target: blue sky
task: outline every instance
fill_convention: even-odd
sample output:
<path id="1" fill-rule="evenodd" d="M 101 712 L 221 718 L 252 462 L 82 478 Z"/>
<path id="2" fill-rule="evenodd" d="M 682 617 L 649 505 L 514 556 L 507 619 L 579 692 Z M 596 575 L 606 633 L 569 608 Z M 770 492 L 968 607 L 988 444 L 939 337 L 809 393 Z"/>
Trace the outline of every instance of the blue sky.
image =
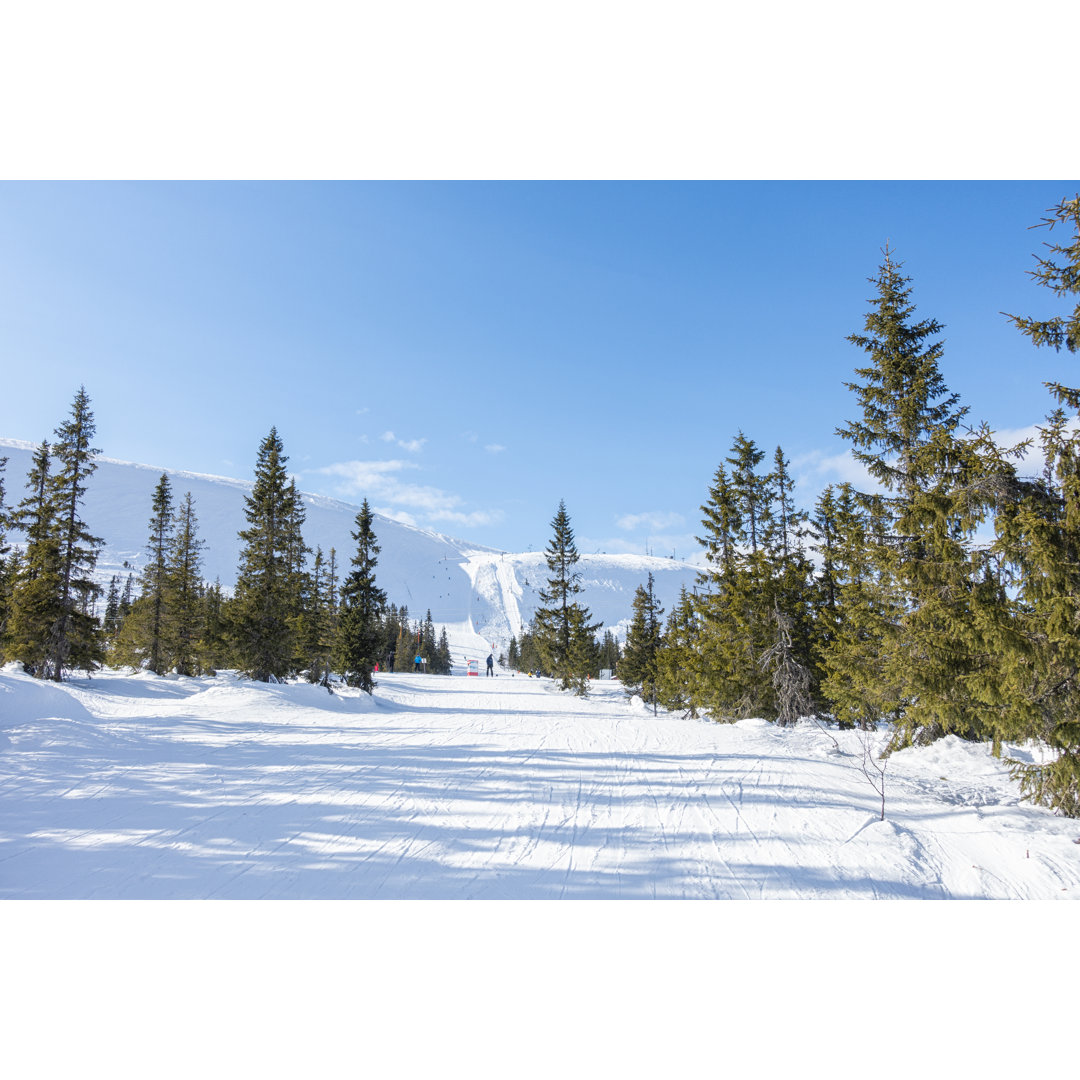
<path id="1" fill-rule="evenodd" d="M 844 337 L 861 329 L 882 247 L 888 240 L 913 282 L 917 313 L 945 324 L 944 379 L 978 419 L 1003 430 L 1038 423 L 1050 406 L 1043 380 L 1076 381 L 1075 359 L 1032 349 L 999 312 L 1048 315 L 1063 305 L 1028 277 L 1046 230 L 1030 230 L 1048 207 L 1080 188 L 1076 179 L 1032 182 L 444 182 L 0 183 L 0 353 L 4 358 L 0 436 L 39 441 L 51 434 L 81 383 L 92 397 L 101 451 L 117 458 L 248 479 L 261 438 L 276 424 L 302 488 L 359 502 L 415 524 L 509 551 L 543 547 L 559 500 L 565 499 L 581 550 L 692 555 L 708 482 L 740 429 L 771 454 L 778 442 L 792 461 L 806 508 L 825 484 L 851 474 L 835 429 L 853 416 L 854 396 L 843 386 L 862 356 Z M 7 477 L 9 498 L 21 492 L 21 478 Z"/>

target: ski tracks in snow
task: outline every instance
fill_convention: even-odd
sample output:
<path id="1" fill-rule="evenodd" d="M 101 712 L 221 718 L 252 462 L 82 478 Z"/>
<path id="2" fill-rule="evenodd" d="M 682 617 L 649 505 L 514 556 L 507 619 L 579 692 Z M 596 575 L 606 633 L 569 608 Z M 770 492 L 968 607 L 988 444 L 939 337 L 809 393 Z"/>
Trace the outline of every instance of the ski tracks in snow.
<path id="1" fill-rule="evenodd" d="M 778 729 L 757 720 L 725 725 L 652 714 L 627 703 L 617 684 L 595 684 L 587 702 L 559 692 L 546 680 L 398 675 L 381 677 L 374 699 L 347 689 L 331 697 L 318 687 L 262 687 L 227 677 L 182 683 L 113 677 L 44 692 L 31 681 L 5 672 L 5 702 L 21 708 L 0 761 L 0 896 L 23 898 L 633 898 L 985 897 L 1072 898 L 1080 894 L 1080 876 L 1069 824 L 1016 800 L 1015 786 L 971 747 L 944 747 L 937 758 L 899 755 L 888 780 L 888 821 L 876 820 L 874 793 L 848 755 L 828 756 L 814 730 Z"/>

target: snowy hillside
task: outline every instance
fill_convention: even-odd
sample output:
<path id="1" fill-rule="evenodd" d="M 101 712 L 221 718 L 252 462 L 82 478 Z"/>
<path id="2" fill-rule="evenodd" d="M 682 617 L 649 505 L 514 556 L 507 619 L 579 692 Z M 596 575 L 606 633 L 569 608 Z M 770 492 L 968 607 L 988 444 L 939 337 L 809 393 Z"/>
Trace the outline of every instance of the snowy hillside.
<path id="1" fill-rule="evenodd" d="M 423 530 L 377 515 L 374 526 L 380 547 L 376 579 L 393 603 L 407 605 L 412 618 L 422 618 L 429 608 L 436 626 L 447 626 L 454 650 L 484 651 L 493 643 L 501 651 L 531 618 L 539 602 L 539 590 L 545 583 L 546 567 L 541 553 L 509 554 Z M 113 574 L 123 576 L 143 566 L 153 490 L 163 472 L 168 474 L 176 500 L 191 491 L 202 537 L 205 542 L 203 576 L 229 587 L 234 583 L 240 547 L 237 533 L 246 526 L 243 497 L 250 492 L 250 482 L 99 458 L 98 467 L 89 483 L 83 516 L 92 533 L 106 540 L 96 575 L 105 584 Z M 616 633 L 629 622 L 634 591 L 651 570 L 656 580 L 656 593 L 668 611 L 683 585 L 693 587 L 697 568 L 689 563 L 647 556 L 583 554 L 578 568 L 586 591 L 583 598 L 594 618 Z M 345 573 L 356 546 L 351 537 L 359 507 L 323 496 L 305 495 L 305 541 L 311 548 L 336 549 L 339 566 Z M 0 439 L 0 457 L 7 456 L 6 501 L 13 505 L 21 501 L 34 447 L 30 443 Z"/>
<path id="2" fill-rule="evenodd" d="M 10 663 L 0 674 L 0 899 L 308 899 L 653 899 L 1080 898 L 1080 824 L 1019 801 L 1017 786 L 984 746 L 948 739 L 895 754 L 887 769 L 886 820 L 880 820 L 880 799 L 860 769 L 859 732 L 827 732 L 810 721 L 785 730 L 757 719 L 726 725 L 651 712 L 626 700 L 618 683 L 596 683 L 588 701 L 557 692 L 548 679 L 383 675 L 373 697 L 345 688 L 331 696 L 318 686 L 246 683 L 227 673 L 201 679 L 109 674 L 58 684 L 35 682 Z"/>

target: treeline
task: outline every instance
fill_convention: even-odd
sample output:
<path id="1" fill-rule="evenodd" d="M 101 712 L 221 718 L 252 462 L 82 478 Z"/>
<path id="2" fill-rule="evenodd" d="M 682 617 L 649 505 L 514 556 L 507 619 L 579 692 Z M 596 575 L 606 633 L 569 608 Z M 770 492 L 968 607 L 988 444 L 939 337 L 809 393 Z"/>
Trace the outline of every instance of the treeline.
<path id="1" fill-rule="evenodd" d="M 997 755 L 1004 740 L 1040 739 L 1057 753 L 1047 764 L 1011 762 L 1026 797 L 1071 816 L 1080 816 L 1080 427 L 1080 390 L 1047 383 L 1056 404 L 1037 437 L 1045 465 L 1037 475 L 1024 475 L 1017 464 L 1030 445 L 999 448 L 986 424 L 975 428 L 940 373 L 940 323 L 915 317 L 909 280 L 887 249 L 862 332 L 848 338 L 866 356 L 849 386 L 857 403 L 856 417 L 838 431 L 878 486 L 864 492 L 847 483 L 825 489 L 811 513 L 795 509 L 788 463 L 779 447 L 767 468 L 764 453 L 740 431 L 715 476 L 702 509 L 706 566 L 692 595 L 684 591 L 664 625 L 650 582 L 638 589 L 619 673 L 625 684 L 665 707 L 729 720 L 758 715 L 786 725 L 811 714 L 849 726 L 895 725 L 890 750 L 947 736 L 991 741 Z M 1072 240 L 1052 244 L 1032 276 L 1059 296 L 1080 295 L 1080 200 L 1073 198 L 1050 210 L 1044 226 L 1072 225 Z M 1038 319 L 1007 316 L 1036 345 L 1075 352 L 1080 344 L 1080 302 L 1070 316 Z"/>
<path id="2" fill-rule="evenodd" d="M 88 396 L 82 387 L 73 402 L 71 418 L 35 451 L 25 498 L 12 510 L 4 510 L 3 459 L 0 459 L 0 647 L 5 660 L 17 660 L 33 676 L 59 681 L 67 670 L 93 670 L 105 664 L 190 676 L 229 667 L 261 682 L 299 677 L 329 686 L 332 673 L 370 692 L 375 669 L 449 674 L 452 662 L 445 627 L 437 639 L 429 610 L 424 620 L 411 621 L 407 608 L 390 604 L 375 580 L 378 547 L 366 499 L 355 521 L 356 552 L 343 572 L 335 551 L 311 550 L 303 541 L 304 507 L 294 481 L 287 476 L 282 442 L 274 428 L 260 445 L 253 488 L 245 503 L 246 528 L 240 534 L 242 548 L 235 593 L 226 598 L 219 582 L 210 585 L 201 578 L 201 541 L 191 492 L 176 501 L 168 476 L 163 473 L 152 496 L 145 564 L 137 582 L 129 575 L 122 589 L 116 576 L 110 582 L 101 619 L 96 613 L 103 590 L 92 577 L 103 541 L 89 533 L 79 514 L 87 483 L 96 468 L 95 427 Z M 24 534 L 24 550 L 13 552 L 5 537 L 10 528 Z"/>

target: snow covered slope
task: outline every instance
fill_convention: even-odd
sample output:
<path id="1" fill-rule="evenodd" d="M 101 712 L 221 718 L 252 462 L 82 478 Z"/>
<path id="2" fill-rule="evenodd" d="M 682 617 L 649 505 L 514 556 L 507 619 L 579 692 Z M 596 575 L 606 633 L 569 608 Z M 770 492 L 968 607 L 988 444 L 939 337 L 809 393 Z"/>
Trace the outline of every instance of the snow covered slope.
<path id="1" fill-rule="evenodd" d="M 588 701 L 557 692 L 547 679 L 383 675 L 373 697 L 345 688 L 331 696 L 318 686 L 256 684 L 225 673 L 201 680 L 110 673 L 60 684 L 36 682 L 11 663 L 0 677 L 0 899 L 396 899 L 759 899 L 1080 899 L 1080 824 L 1018 801 L 1018 788 L 986 746 L 948 740 L 895 754 L 888 767 L 886 820 L 880 820 L 880 799 L 860 769 L 859 732 L 824 731 L 810 721 L 786 730 L 756 719 L 724 725 L 651 712 L 626 701 L 617 682 L 595 684 Z"/>
<path id="2" fill-rule="evenodd" d="M 429 608 L 436 627 L 446 625 L 454 649 L 484 654 L 492 644 L 503 650 L 535 612 L 547 571 L 540 553 L 508 554 L 375 515 L 375 532 L 381 548 L 376 577 L 392 602 L 407 605 L 412 618 L 422 618 Z M 250 492 L 251 482 L 98 458 L 98 468 L 89 482 L 83 517 L 92 533 L 106 540 L 96 575 L 105 584 L 114 573 L 124 577 L 144 564 L 153 490 L 163 472 L 168 473 L 175 500 L 191 491 L 205 548 L 203 574 L 208 581 L 219 579 L 227 589 L 234 583 L 239 553 L 238 532 L 245 527 L 244 496 Z M 693 587 L 696 569 L 692 564 L 662 558 L 628 555 L 583 555 L 579 566 L 586 591 L 582 598 L 596 619 L 615 632 L 629 621 L 634 591 L 651 570 L 656 580 L 656 592 L 668 611 L 683 585 Z M 356 545 L 351 537 L 359 507 L 327 497 L 305 494 L 305 541 L 312 549 L 320 545 L 326 555 L 335 547 L 341 574 L 345 574 Z M 7 456 L 6 487 L 8 505 L 22 500 L 34 447 L 29 443 L 0 439 L 0 457 Z"/>

